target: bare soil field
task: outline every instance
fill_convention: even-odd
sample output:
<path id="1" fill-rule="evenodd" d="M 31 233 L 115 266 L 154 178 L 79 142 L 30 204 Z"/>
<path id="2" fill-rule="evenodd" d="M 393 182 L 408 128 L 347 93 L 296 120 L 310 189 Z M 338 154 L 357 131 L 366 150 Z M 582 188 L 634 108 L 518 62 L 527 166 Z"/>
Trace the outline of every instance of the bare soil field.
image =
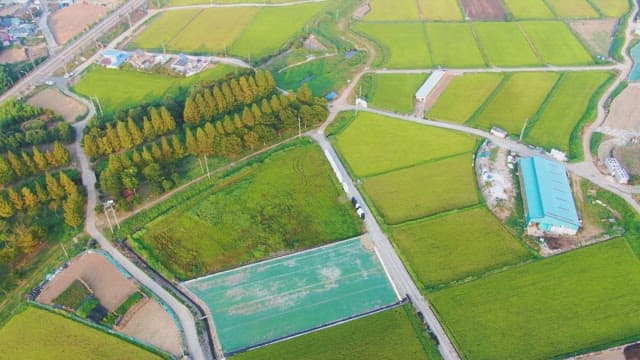
<path id="1" fill-rule="evenodd" d="M 7 48 L 0 51 L 0 64 L 4 64 L 21 62 L 29 60 L 26 53 L 25 48 Z M 46 44 L 42 44 L 35 47 L 31 47 L 30 49 L 33 59 L 48 55 L 47 54 Z"/>
<path id="2" fill-rule="evenodd" d="M 154 300 L 148 300 L 138 308 L 131 308 L 129 312 L 135 311 L 135 313 L 129 320 L 124 327 L 118 329 L 123 333 L 146 342 L 175 355 L 182 355 L 181 337 L 175 322 L 160 303 Z"/>
<path id="3" fill-rule="evenodd" d="M 499 0 L 461 0 L 464 12 L 466 18 L 473 20 L 505 20 L 505 15 L 504 8 L 502 4 Z"/>
<path id="4" fill-rule="evenodd" d="M 636 344 L 620 346 L 605 350 L 597 352 L 587 354 L 575 357 L 569 360 L 636 360 L 640 359 L 640 344 L 636 343 Z"/>
<path id="5" fill-rule="evenodd" d="M 46 88 L 33 96 L 27 100 L 28 103 L 34 106 L 50 109 L 59 114 L 68 122 L 75 122 L 78 117 L 84 114 L 87 110 L 84 105 L 72 98 L 63 94 L 59 90 L 52 88 Z"/>
<path id="6" fill-rule="evenodd" d="M 627 146 L 619 147 L 615 149 L 615 156 L 623 165 L 628 172 L 632 175 L 636 176 L 640 176 L 640 145 L 633 145 L 631 146 Z"/>
<path id="7" fill-rule="evenodd" d="M 444 76 L 439 82 L 433 90 L 427 97 L 424 104 L 424 112 L 427 112 L 434 106 L 438 99 L 446 89 L 456 75 L 452 74 L 451 72 L 447 72 Z"/>
<path id="8" fill-rule="evenodd" d="M 576 32 L 583 41 L 595 55 L 607 56 L 611 41 L 611 37 L 614 31 L 617 20 L 615 19 L 604 19 L 600 20 L 585 20 L 568 22 L 574 32 Z"/>
<path id="9" fill-rule="evenodd" d="M 94 23 L 107 14 L 108 7 L 99 5 L 77 3 L 57 11 L 52 14 L 49 20 L 49 25 L 59 45 L 63 44 L 78 34 L 82 32 L 89 26 Z"/>
<path id="10" fill-rule="evenodd" d="M 51 305 L 54 300 L 76 279 L 82 279 L 90 288 L 93 292 L 95 296 L 106 309 L 110 311 L 114 311 L 132 294 L 139 289 L 137 285 L 133 280 L 127 278 L 106 258 L 99 254 L 91 252 L 92 253 L 86 253 L 72 260 L 68 267 L 58 274 L 50 281 L 46 285 L 36 300 L 43 303 Z"/>
<path id="11" fill-rule="evenodd" d="M 640 86 L 636 85 L 630 85 L 617 97 L 616 97 L 611 105 L 610 112 L 604 124 L 607 128 L 636 132 L 640 132 L 640 102 L 637 101 L 640 97 Z"/>

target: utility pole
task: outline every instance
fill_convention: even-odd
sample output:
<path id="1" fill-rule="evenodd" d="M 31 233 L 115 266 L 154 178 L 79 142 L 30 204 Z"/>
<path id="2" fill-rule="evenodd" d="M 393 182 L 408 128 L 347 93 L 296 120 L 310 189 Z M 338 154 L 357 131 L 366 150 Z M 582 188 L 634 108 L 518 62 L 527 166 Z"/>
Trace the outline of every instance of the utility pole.
<path id="1" fill-rule="evenodd" d="M 528 124 L 528 118 L 526 118 L 520 133 L 519 142 L 522 142 L 525 130 Z"/>
<path id="2" fill-rule="evenodd" d="M 99 99 L 96 94 L 95 96 L 91 97 L 91 99 L 95 101 L 98 106 L 98 110 L 100 111 L 100 115 L 103 116 L 104 116 L 103 110 L 101 106 L 101 104 Z"/>
<path id="3" fill-rule="evenodd" d="M 163 54 L 167 55 L 166 54 L 166 48 L 164 42 L 164 40 L 161 40 L 162 50 L 163 48 Z"/>
<path id="4" fill-rule="evenodd" d="M 114 232 L 113 225 L 114 223 L 116 225 L 118 229 L 120 229 L 120 225 L 115 210 L 115 202 L 112 200 L 108 200 L 107 202 L 103 203 L 103 209 L 112 233 Z M 109 216 L 113 216 L 113 224 L 112 222 Z"/>
<path id="5" fill-rule="evenodd" d="M 299 132 L 298 137 L 301 137 L 301 118 L 302 117 L 298 116 L 298 124 Z"/>
<path id="6" fill-rule="evenodd" d="M 62 249 L 64 253 L 67 258 L 68 261 L 70 258 L 65 248 L 63 243 L 61 242 L 60 244 Z"/>

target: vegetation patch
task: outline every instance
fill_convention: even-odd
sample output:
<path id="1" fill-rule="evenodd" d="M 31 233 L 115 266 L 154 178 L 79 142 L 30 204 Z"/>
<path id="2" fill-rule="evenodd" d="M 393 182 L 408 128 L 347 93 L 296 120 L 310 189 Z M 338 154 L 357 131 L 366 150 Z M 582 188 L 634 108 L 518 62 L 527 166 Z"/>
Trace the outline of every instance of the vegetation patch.
<path id="1" fill-rule="evenodd" d="M 90 358 L 109 359 L 122 359 L 123 354 L 136 359 L 159 359 L 160 357 L 141 348 L 98 330 L 41 309 L 30 307 L 23 312 L 13 317 L 4 327 L 0 328 L 0 346 L 5 357 L 13 359 L 86 359 Z"/>
<path id="2" fill-rule="evenodd" d="M 565 23 L 561 22 L 546 22 L 522 22 L 521 25 L 524 31 L 535 46 L 544 63 L 559 65 L 585 65 L 594 63 L 593 58 L 584 46 L 576 37 Z"/>
<path id="3" fill-rule="evenodd" d="M 430 54 L 423 23 L 363 23 L 361 22 L 357 24 L 356 29 L 363 32 L 368 36 L 372 37 L 381 47 L 384 65 L 389 68 L 427 68 L 432 66 Z"/>
<path id="4" fill-rule="evenodd" d="M 598 17 L 599 15 L 597 11 L 591 6 L 588 0 L 546 0 L 547 3 L 552 9 L 559 17 L 568 18 L 583 18 Z"/>
<path id="5" fill-rule="evenodd" d="M 463 18 L 462 12 L 457 0 L 419 0 L 418 4 L 419 4 L 424 20 L 437 20 L 441 21 L 450 20 L 462 20 Z"/>
<path id="6" fill-rule="evenodd" d="M 468 67 L 484 67 L 485 63 L 475 39 L 470 25 L 466 23 L 426 23 L 426 29 L 434 65 L 463 68 Z M 510 43 L 503 43 L 502 48 L 507 47 L 504 45 Z"/>
<path id="7" fill-rule="evenodd" d="M 83 283 L 79 280 L 75 280 L 69 287 L 56 298 L 53 302 L 57 304 L 62 305 L 71 309 L 77 309 L 91 293 Z"/>
<path id="8" fill-rule="evenodd" d="M 345 157 L 355 176 L 362 177 L 378 174 L 432 160 L 466 152 L 472 150 L 475 144 L 475 138 L 457 132 L 427 127 L 421 125 L 366 112 L 360 112 L 354 121 L 336 137 L 336 145 L 341 154 Z"/>
<path id="9" fill-rule="evenodd" d="M 364 188 L 387 224 L 396 224 L 453 209 L 460 208 L 476 204 L 479 200 L 477 195 L 475 177 L 471 164 L 472 160 L 471 155 L 467 153 L 439 161 L 431 162 L 369 178 L 364 180 Z"/>
<path id="10" fill-rule="evenodd" d="M 515 19 L 543 19 L 552 18 L 555 16 L 546 5 L 544 0 L 503 0 L 508 10 Z"/>
<path id="11" fill-rule="evenodd" d="M 466 123 L 476 111 L 482 105 L 498 86 L 504 77 L 502 74 L 480 74 L 467 74 L 457 77 L 451 82 L 432 108 L 428 113 L 426 117 L 457 123 Z"/>
<path id="12" fill-rule="evenodd" d="M 436 346 L 429 337 L 412 310 L 410 304 L 399 307 L 339 325 L 247 352 L 232 356 L 233 360 L 264 360 L 271 359 L 294 360 L 300 359 L 317 360 L 332 359 L 341 360 L 364 359 L 399 359 L 434 360 L 441 359 Z"/>
<path id="13" fill-rule="evenodd" d="M 512 236 L 496 218 L 484 206 L 468 210 L 462 211 L 393 228 L 393 237 L 402 255 L 425 288 L 431 288 L 485 273 L 491 270 L 525 261 L 532 256 L 525 246 Z"/>
<path id="14" fill-rule="evenodd" d="M 574 251 L 533 263 L 524 265 L 475 281 L 434 293 L 431 297 L 432 303 L 464 357 L 471 359 L 519 358 L 524 355 L 531 359 L 553 358 L 593 347 L 606 348 L 608 344 L 637 336 L 640 319 L 635 315 L 634 304 L 640 302 L 640 262 L 625 239 L 618 239 Z"/>
<path id="15" fill-rule="evenodd" d="M 412 113 L 414 109 L 415 99 L 415 93 L 425 81 L 428 75 L 401 74 L 368 74 L 363 77 L 361 82 L 362 96 L 367 100 L 370 107 L 389 110 L 400 113 Z"/>
<path id="16" fill-rule="evenodd" d="M 541 61 L 538 59 L 525 35 L 521 32 L 518 23 L 512 22 L 479 22 L 473 24 L 474 28 L 490 64 L 496 66 L 509 67 L 531 65 L 540 65 Z"/>
<path id="17" fill-rule="evenodd" d="M 420 18 L 418 11 L 416 0 L 396 0 L 392 1 L 388 0 L 373 0 L 370 2 L 371 10 L 368 15 L 367 13 L 366 19 L 371 21 L 378 20 L 419 20 Z"/>
<path id="18" fill-rule="evenodd" d="M 591 0 L 590 2 L 601 12 L 606 16 L 613 17 L 619 17 L 625 14 L 629 11 L 629 1 L 625 0 Z"/>

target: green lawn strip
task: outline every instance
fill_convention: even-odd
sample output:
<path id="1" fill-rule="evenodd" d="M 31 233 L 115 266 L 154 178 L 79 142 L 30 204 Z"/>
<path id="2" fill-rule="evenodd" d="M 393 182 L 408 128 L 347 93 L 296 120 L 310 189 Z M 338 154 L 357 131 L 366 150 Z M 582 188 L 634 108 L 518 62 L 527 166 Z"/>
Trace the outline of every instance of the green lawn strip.
<path id="1" fill-rule="evenodd" d="M 364 179 L 364 189 L 369 196 L 387 224 L 397 224 L 445 211 L 477 204 L 479 200 L 476 191 L 476 184 L 473 169 L 471 165 L 472 157 L 469 153 L 465 153 L 441 160 L 427 163 Z"/>
<path id="2" fill-rule="evenodd" d="M 74 310 L 78 308 L 83 302 L 91 293 L 90 292 L 83 283 L 78 280 L 74 280 L 71 285 L 60 294 L 57 298 L 53 300 L 54 303 L 65 306 Z"/>
<path id="3" fill-rule="evenodd" d="M 484 129 L 488 129 L 492 126 L 498 126 L 506 130 L 512 134 L 519 134 L 526 119 L 530 119 L 534 116 L 553 87 L 559 78 L 559 73 L 530 72 L 532 73 L 517 73 L 512 75 L 492 100 L 483 110 L 475 120 L 474 125 Z"/>
<path id="4" fill-rule="evenodd" d="M 571 135 L 579 121 L 587 111 L 592 99 L 599 88 L 613 75 L 609 72 L 570 72 L 564 74 L 562 80 L 558 84 L 547 106 L 542 109 L 537 120 L 531 124 L 532 128 L 526 133 L 525 140 L 530 143 L 541 146 L 548 149 L 555 148 L 565 152 L 569 152 Z"/>
<path id="5" fill-rule="evenodd" d="M 537 22 L 529 21 L 527 22 L 521 22 L 520 25 L 533 43 L 545 63 L 556 65 L 586 65 L 594 63 L 594 59 L 585 47 L 575 36 L 568 26 L 568 25 L 562 22 Z"/>
<path id="6" fill-rule="evenodd" d="M 533 263 L 520 266 L 471 282 L 435 293 L 430 296 L 433 305 L 464 357 L 469 359 L 522 358 L 533 359 L 554 358 L 589 347 L 605 345 L 614 341 L 636 335 L 640 320 L 634 313 L 634 306 L 640 299 L 640 263 L 625 240 L 619 239 L 581 249 Z"/>
<path id="7" fill-rule="evenodd" d="M 473 137 L 456 132 L 428 127 L 422 125 L 365 112 L 360 112 L 357 117 L 346 129 L 336 136 L 336 146 L 338 150 L 345 159 L 356 177 L 364 177 L 382 173 L 428 161 L 466 152 L 473 149 L 476 141 Z"/>
<path id="8" fill-rule="evenodd" d="M 11 359 L 50 359 L 54 360 L 71 359 L 122 359 L 125 353 L 127 358 L 138 359 L 158 359 L 162 357 L 98 329 L 70 319 L 52 312 L 33 307 L 28 307 L 23 312 L 13 317 L 4 327 L 0 328 L 0 348 L 2 348 L 2 356 Z"/>
<path id="9" fill-rule="evenodd" d="M 598 150 L 606 135 L 600 132 L 594 132 L 590 140 L 590 150 L 593 157 L 598 156 Z"/>
<path id="10" fill-rule="evenodd" d="M 504 0 L 505 6 L 515 19 L 545 19 L 554 18 L 554 15 L 544 2 L 544 0 Z"/>
<path id="11" fill-rule="evenodd" d="M 425 288 L 430 289 L 467 278 L 481 275 L 489 271 L 531 259 L 533 255 L 523 244 L 513 237 L 495 217 L 483 205 L 466 210 L 458 211 L 398 226 L 392 229 L 393 238 L 403 256 Z"/>
<path id="12" fill-rule="evenodd" d="M 288 340 L 232 356 L 234 360 L 250 360 L 273 359 L 292 360 L 303 359 L 308 360 L 333 359 L 337 360 L 396 359 L 436 360 L 441 358 L 436 346 L 421 326 L 410 305 L 398 307 Z"/>
<path id="13" fill-rule="evenodd" d="M 484 67 L 485 63 L 469 23 L 425 23 L 430 48 L 432 52 L 433 61 L 434 65 L 457 68 L 478 67 Z"/>
<path id="14" fill-rule="evenodd" d="M 274 153 L 262 162 L 253 165 L 248 174 L 210 193 L 203 193 L 182 206 L 166 213 L 150 222 L 138 237 L 151 256 L 180 279 L 190 278 L 252 262 L 284 252 L 308 248 L 340 239 L 349 238 L 360 234 L 360 225 L 350 204 L 344 196 L 323 154 L 317 145 L 307 142 L 296 147 Z"/>
<path id="15" fill-rule="evenodd" d="M 355 29 L 364 33 L 373 39 L 380 47 L 384 48 L 388 55 L 384 62 L 384 66 L 388 68 L 428 68 L 432 66 L 426 37 L 423 28 L 424 24 L 420 22 L 410 23 L 381 23 L 357 22 Z"/>
<path id="16" fill-rule="evenodd" d="M 457 77 L 451 82 L 425 117 L 429 118 L 457 123 L 465 123 L 480 107 L 496 89 L 504 77 L 502 74 L 495 74 L 482 73 L 478 74 L 467 74 Z"/>
<path id="17" fill-rule="evenodd" d="M 536 56 L 525 36 L 520 30 L 517 23 L 509 22 L 477 22 L 473 24 L 476 33 L 480 41 L 480 45 L 483 49 L 488 58 L 491 65 L 505 67 L 528 66 L 534 66 L 542 64 Z"/>
<path id="18" fill-rule="evenodd" d="M 370 81 L 371 85 L 361 95 L 367 99 L 370 107 L 381 109 L 390 110 L 399 113 L 412 113 L 414 109 L 415 97 L 416 92 L 428 77 L 428 74 L 367 74 L 365 81 Z"/>
<path id="19" fill-rule="evenodd" d="M 587 0 L 545 0 L 547 3 L 554 11 L 559 17 L 568 18 L 593 18 L 599 16 L 598 12 L 593 8 Z"/>

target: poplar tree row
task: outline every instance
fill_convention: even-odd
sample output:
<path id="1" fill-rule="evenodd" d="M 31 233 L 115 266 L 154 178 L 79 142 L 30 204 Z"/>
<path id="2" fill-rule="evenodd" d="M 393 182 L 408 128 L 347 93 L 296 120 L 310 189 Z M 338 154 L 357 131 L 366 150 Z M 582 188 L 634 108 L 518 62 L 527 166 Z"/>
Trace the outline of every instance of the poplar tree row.
<path id="1" fill-rule="evenodd" d="M 42 172 L 68 165 L 70 161 L 70 153 L 61 143 L 55 142 L 53 148 L 43 153 L 37 147 L 33 147 L 32 153 L 22 151 L 19 156 L 13 152 L 9 151 L 6 156 L 0 156 L 0 185 L 5 186 L 16 181 L 24 179 Z"/>

